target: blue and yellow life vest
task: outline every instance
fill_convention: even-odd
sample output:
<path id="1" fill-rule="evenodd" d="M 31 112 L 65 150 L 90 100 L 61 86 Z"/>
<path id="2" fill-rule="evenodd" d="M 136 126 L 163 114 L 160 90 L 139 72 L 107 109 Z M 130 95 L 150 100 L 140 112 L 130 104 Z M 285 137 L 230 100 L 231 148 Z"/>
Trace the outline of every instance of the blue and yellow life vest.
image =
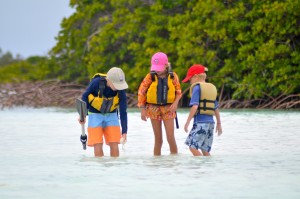
<path id="1" fill-rule="evenodd" d="M 191 97 L 194 86 L 199 85 L 200 87 L 200 96 L 201 96 L 199 104 L 198 111 L 202 114 L 210 115 L 214 115 L 215 105 L 215 101 L 217 97 L 217 91 L 216 87 L 212 84 L 210 83 L 198 82 L 193 84 L 192 84 L 190 88 L 190 95 Z"/>
<path id="2" fill-rule="evenodd" d="M 175 100 L 175 87 L 173 83 L 174 74 L 171 72 L 168 73 L 167 77 L 163 78 L 158 78 L 156 72 L 152 71 L 150 72 L 151 76 L 152 82 L 147 91 L 147 103 L 151 104 L 164 105 L 173 103 Z"/>
<path id="3" fill-rule="evenodd" d="M 93 77 L 92 79 L 99 77 L 100 77 L 99 88 L 98 95 L 96 96 L 92 95 L 94 94 L 89 94 L 88 97 L 88 101 L 91 106 L 102 113 L 107 113 L 112 112 L 116 109 L 118 108 L 119 103 L 119 99 L 118 92 L 116 96 L 112 97 L 105 97 L 103 94 L 103 92 L 106 86 L 106 79 L 107 75 L 105 74 L 100 73 L 96 73 Z"/>

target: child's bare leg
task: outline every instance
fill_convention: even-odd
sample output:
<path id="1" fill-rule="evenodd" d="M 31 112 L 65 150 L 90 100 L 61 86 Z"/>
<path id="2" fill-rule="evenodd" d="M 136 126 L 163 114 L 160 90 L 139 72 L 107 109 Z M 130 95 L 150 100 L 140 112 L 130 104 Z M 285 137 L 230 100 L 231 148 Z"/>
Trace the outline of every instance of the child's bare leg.
<path id="1" fill-rule="evenodd" d="M 210 156 L 210 153 L 203 150 L 202 151 L 203 155 L 206 156 Z"/>
<path id="2" fill-rule="evenodd" d="M 165 120 L 163 121 L 164 123 L 167 139 L 167 140 L 169 144 L 171 154 L 176 154 L 178 153 L 177 146 L 174 133 L 174 119 L 168 119 L 170 120 Z"/>
<path id="3" fill-rule="evenodd" d="M 154 155 L 156 156 L 160 156 L 161 154 L 161 150 L 163 142 L 162 133 L 162 128 L 161 124 L 162 125 L 160 120 L 151 119 L 152 126 L 154 133 L 155 138 L 154 149 Z"/>
<path id="4" fill-rule="evenodd" d="M 119 157 L 119 150 L 118 143 L 116 142 L 111 142 L 110 144 L 109 142 L 110 150 L 110 156 L 113 157 Z"/>
<path id="5" fill-rule="evenodd" d="M 194 148 L 189 147 L 190 150 L 194 156 L 202 156 L 202 153 L 198 150 Z"/>
<path id="6" fill-rule="evenodd" d="M 103 149 L 103 144 L 101 143 L 97 144 L 95 144 L 94 147 L 94 154 L 96 157 L 100 157 L 104 156 Z"/>

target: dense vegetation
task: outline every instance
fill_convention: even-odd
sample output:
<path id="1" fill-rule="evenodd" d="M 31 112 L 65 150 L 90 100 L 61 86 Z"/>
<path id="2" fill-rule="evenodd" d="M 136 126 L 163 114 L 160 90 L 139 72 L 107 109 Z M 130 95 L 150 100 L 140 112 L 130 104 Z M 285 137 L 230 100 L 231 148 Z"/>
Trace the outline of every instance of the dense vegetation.
<path id="1" fill-rule="evenodd" d="M 300 86 L 300 1 L 288 0 L 282 1 L 268 0 L 264 1 L 254 0 L 221 1 L 216 0 L 124 0 L 70 0 L 70 6 L 76 8 L 76 12 L 71 16 L 62 20 L 61 29 L 57 37 L 57 43 L 49 53 L 49 57 L 33 57 L 4 64 L 0 61 L 0 83 L 16 81 L 52 79 L 56 78 L 66 82 L 87 83 L 92 75 L 96 72 L 104 72 L 114 65 L 120 67 L 125 71 L 127 80 L 130 86 L 129 92 L 135 93 L 142 79 L 149 70 L 151 55 L 158 51 L 162 51 L 167 54 L 174 70 L 183 78 L 189 66 L 195 63 L 201 63 L 209 68 L 209 81 L 214 83 L 222 92 L 223 98 L 244 100 L 264 98 L 275 98 L 279 96 L 296 94 L 299 100 Z M 184 90 L 189 85 L 183 85 Z M 2 53 L 0 59 L 6 54 Z"/>

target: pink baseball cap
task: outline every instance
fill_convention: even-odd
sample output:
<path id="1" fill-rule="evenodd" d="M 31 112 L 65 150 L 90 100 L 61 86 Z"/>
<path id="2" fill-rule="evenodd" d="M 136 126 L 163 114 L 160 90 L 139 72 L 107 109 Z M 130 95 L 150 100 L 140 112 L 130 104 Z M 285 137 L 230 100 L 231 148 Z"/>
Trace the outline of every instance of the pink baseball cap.
<path id="1" fill-rule="evenodd" d="M 165 65 L 169 64 L 168 63 L 168 58 L 166 54 L 161 52 L 159 52 L 155 53 L 152 57 L 151 62 L 151 71 L 164 71 L 165 69 Z"/>

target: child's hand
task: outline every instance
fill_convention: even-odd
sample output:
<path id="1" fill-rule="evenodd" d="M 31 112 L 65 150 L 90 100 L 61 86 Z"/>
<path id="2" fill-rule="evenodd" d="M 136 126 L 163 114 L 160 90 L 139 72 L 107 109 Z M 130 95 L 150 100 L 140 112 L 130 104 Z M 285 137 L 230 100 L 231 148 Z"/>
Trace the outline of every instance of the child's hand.
<path id="1" fill-rule="evenodd" d="M 145 108 L 142 108 L 141 113 L 141 118 L 143 121 L 147 121 L 147 117 L 148 119 L 147 115 L 146 110 Z"/>
<path id="2" fill-rule="evenodd" d="M 123 132 L 122 137 L 120 141 L 120 143 L 124 145 L 127 141 L 127 135 L 128 134 L 124 133 Z"/>
<path id="3" fill-rule="evenodd" d="M 218 133 L 218 137 L 219 136 L 222 134 L 222 128 L 221 123 L 217 123 L 216 127 L 216 131 L 214 132 Z"/>
<path id="4" fill-rule="evenodd" d="M 86 120 L 84 117 L 84 121 L 81 121 L 79 117 L 78 119 L 78 121 L 81 125 L 85 124 Z"/>
<path id="5" fill-rule="evenodd" d="M 177 110 L 178 104 L 179 103 L 175 102 L 173 103 L 172 103 L 169 109 L 170 109 L 170 112 L 175 112 Z"/>
<path id="6" fill-rule="evenodd" d="M 122 144 L 122 149 L 125 150 L 125 144 L 127 141 L 127 133 L 123 133 L 121 139 L 120 140 L 120 144 Z"/>
<path id="7" fill-rule="evenodd" d="M 188 130 L 188 127 L 190 122 L 186 122 L 186 123 L 184 127 L 184 130 L 187 134 Z"/>

